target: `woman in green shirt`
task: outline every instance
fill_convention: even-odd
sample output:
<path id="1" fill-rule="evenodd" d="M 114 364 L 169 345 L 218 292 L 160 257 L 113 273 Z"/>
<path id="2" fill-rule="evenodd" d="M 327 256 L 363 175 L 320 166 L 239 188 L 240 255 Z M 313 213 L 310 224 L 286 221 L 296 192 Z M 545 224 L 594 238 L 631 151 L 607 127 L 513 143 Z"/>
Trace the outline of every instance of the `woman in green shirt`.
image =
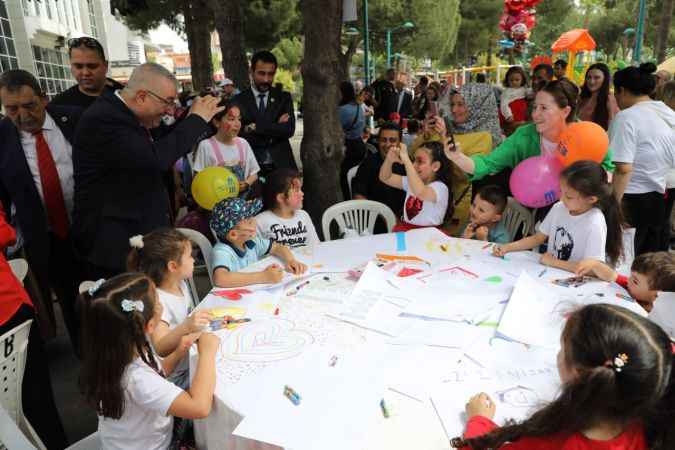
<path id="1" fill-rule="evenodd" d="M 554 156 L 558 150 L 561 135 L 569 123 L 574 122 L 578 95 L 578 88 L 566 79 L 549 81 L 536 95 L 533 115 L 533 123 L 524 125 L 520 127 L 489 154 L 483 155 L 466 156 L 462 152 L 452 148 L 448 148 L 447 157 L 466 173 L 471 175 L 471 181 L 477 181 L 488 175 L 498 173 L 507 168 L 514 168 L 522 161 L 530 157 L 549 154 Z M 611 159 L 611 151 L 608 151 L 602 163 L 603 167 L 611 173 L 614 169 Z M 439 120 L 439 128 L 444 128 L 444 124 Z M 444 133 L 444 129 L 438 131 Z"/>

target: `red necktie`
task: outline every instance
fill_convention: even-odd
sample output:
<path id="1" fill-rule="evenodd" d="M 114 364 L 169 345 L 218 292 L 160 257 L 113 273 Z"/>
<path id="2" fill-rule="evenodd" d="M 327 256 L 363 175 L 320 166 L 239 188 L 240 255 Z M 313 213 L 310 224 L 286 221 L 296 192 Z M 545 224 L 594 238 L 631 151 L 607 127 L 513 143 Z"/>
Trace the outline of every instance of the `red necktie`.
<path id="1" fill-rule="evenodd" d="M 63 193 L 55 163 L 52 154 L 41 130 L 35 132 L 38 165 L 45 207 L 52 232 L 58 237 L 63 239 L 68 235 L 69 221 L 65 205 Z"/>

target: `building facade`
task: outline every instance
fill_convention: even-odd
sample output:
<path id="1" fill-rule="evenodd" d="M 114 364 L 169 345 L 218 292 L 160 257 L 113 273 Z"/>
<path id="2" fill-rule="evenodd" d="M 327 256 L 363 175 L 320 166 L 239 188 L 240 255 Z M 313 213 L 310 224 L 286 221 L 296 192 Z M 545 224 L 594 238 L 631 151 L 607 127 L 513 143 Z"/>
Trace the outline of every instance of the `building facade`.
<path id="1" fill-rule="evenodd" d="M 110 77 L 117 69 L 129 74 L 134 67 L 146 62 L 145 47 L 149 42 L 148 38 L 132 31 L 117 17 L 111 13 L 110 0 L 0 0 L 0 73 L 12 69 L 23 69 L 31 72 L 37 77 L 43 89 L 50 98 L 73 85 L 75 81 L 71 74 L 67 43 L 69 39 L 84 36 L 94 37 L 101 42 L 110 63 Z"/>

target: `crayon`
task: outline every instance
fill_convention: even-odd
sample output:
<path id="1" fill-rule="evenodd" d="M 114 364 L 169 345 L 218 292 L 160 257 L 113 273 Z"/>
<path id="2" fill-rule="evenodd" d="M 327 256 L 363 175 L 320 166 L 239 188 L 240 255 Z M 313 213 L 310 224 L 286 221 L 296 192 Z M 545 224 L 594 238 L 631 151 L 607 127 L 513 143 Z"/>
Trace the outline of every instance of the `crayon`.
<path id="1" fill-rule="evenodd" d="M 380 406 L 384 418 L 389 418 L 390 416 L 390 414 L 383 398 L 380 402 Z"/>
<path id="2" fill-rule="evenodd" d="M 285 385 L 283 394 L 295 405 L 299 405 L 301 398 L 299 394 L 294 390 L 287 385 Z"/>
<path id="3" fill-rule="evenodd" d="M 275 317 L 276 316 L 279 315 L 280 309 L 277 307 L 274 312 Z"/>
<path id="4" fill-rule="evenodd" d="M 249 318 L 242 318 L 240 319 L 227 319 L 224 321 L 227 325 L 234 324 L 239 324 L 249 322 L 252 320 Z"/>

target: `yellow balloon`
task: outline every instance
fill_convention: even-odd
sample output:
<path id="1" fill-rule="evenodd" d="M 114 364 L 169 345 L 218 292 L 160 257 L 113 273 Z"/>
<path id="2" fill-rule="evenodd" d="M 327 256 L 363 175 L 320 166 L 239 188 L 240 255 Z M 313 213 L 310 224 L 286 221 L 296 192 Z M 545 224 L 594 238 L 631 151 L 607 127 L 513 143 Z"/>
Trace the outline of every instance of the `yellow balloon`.
<path id="1" fill-rule="evenodd" d="M 197 174 L 192 182 L 192 196 L 199 205 L 204 208 L 210 210 L 220 201 L 226 198 L 236 197 L 239 193 L 239 182 L 237 178 L 229 169 L 221 167 L 208 167 Z"/>

